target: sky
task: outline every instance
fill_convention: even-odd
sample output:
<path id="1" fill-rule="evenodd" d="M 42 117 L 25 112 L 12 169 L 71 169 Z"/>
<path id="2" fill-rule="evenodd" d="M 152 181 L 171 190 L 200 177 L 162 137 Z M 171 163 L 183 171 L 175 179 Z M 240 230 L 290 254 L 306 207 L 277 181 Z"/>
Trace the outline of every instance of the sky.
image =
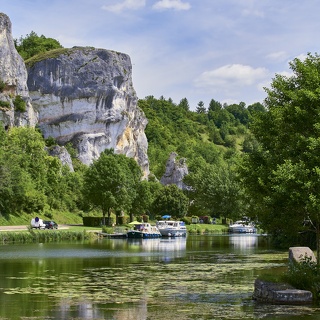
<path id="1" fill-rule="evenodd" d="M 132 79 L 138 98 L 142 99 L 148 96 L 170 98 L 176 103 L 187 97 L 191 111 L 195 109 L 201 100 L 207 108 L 211 99 L 228 104 L 245 102 L 247 106 L 256 102 L 262 102 L 266 97 L 265 87 L 269 87 L 276 74 L 291 75 L 289 64 L 294 58 L 304 59 L 307 53 L 319 53 L 320 7 L 320 0 L 150 0 L 0 0 L 0 11 L 8 15 L 12 23 L 13 38 L 18 39 L 33 31 L 40 35 L 58 40 L 63 47 L 89 46 L 123 52 L 130 56 L 133 68 Z"/>

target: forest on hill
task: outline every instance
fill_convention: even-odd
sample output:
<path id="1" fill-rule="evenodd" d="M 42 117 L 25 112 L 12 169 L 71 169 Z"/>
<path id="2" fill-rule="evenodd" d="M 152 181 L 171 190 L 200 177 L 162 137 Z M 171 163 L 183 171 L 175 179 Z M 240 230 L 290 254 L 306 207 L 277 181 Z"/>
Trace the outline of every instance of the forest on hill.
<path id="1" fill-rule="evenodd" d="M 310 242 L 318 247 L 318 257 L 320 257 L 320 104 L 320 55 L 310 53 L 302 60 L 297 58 L 290 62 L 291 76 L 275 75 L 266 91 L 267 97 L 263 104 L 257 103 L 247 106 L 244 102 L 228 105 L 212 99 L 207 107 L 200 100 L 195 111 L 191 110 L 186 97 L 177 104 L 169 98 L 148 96 L 138 101 L 138 105 L 144 112 L 148 120 L 146 131 L 149 146 L 148 153 L 151 174 L 148 180 L 141 180 L 142 172 L 135 161 L 107 150 L 88 168 L 78 161 L 76 152 L 70 145 L 66 146 L 73 159 L 74 172 L 63 166 L 59 160 L 48 155 L 45 148 L 52 148 L 56 142 L 52 139 L 44 139 L 38 129 L 26 128 L 12 128 L 6 132 L 0 125 L 0 216 L 18 215 L 24 213 L 51 216 L 58 212 L 71 212 L 78 216 L 97 214 L 121 216 L 122 220 L 145 217 L 156 219 L 166 214 L 189 221 L 192 216 L 226 217 L 233 219 L 245 216 L 258 221 L 263 230 L 269 233 L 278 244 L 301 245 Z M 159 182 L 165 170 L 166 163 L 171 152 L 176 152 L 180 158 L 186 158 L 189 174 L 183 179 L 188 189 L 182 190 L 173 185 L 163 186 Z M 55 41 L 33 33 L 16 41 L 16 47 L 22 56 L 26 57 L 61 46 Z"/>
<path id="2" fill-rule="evenodd" d="M 138 105 L 144 112 L 148 120 L 146 131 L 149 146 L 148 153 L 151 174 L 148 181 L 141 181 L 141 173 L 130 160 L 124 160 L 122 156 L 107 150 L 92 166 L 86 167 L 77 160 L 77 154 L 70 144 L 66 146 L 73 159 L 74 173 L 66 168 L 55 158 L 49 156 L 46 150 L 54 147 L 55 143 L 53 138 L 44 139 L 39 130 L 30 128 L 12 128 L 7 132 L 1 128 L 0 171 L 0 211 L 2 215 L 25 213 L 52 216 L 56 212 L 73 212 L 78 215 L 102 214 L 107 215 L 124 213 L 129 217 L 147 215 L 154 218 L 168 212 L 174 217 L 187 219 L 193 215 L 201 216 L 238 218 L 245 212 L 241 195 L 243 193 L 238 177 L 238 164 L 243 154 L 251 152 L 258 146 L 250 132 L 249 125 L 254 114 L 266 112 L 265 108 L 259 103 L 247 107 L 244 103 L 229 105 L 224 105 L 213 99 L 207 107 L 200 101 L 195 112 L 190 110 L 187 98 L 182 98 L 178 105 L 170 99 L 149 97 L 138 100 Z M 159 182 L 165 170 L 166 163 L 171 152 L 176 152 L 178 156 L 186 159 L 189 173 L 185 180 L 189 190 L 183 191 L 174 185 L 164 186 Z M 24 59 L 28 59 L 36 54 L 61 47 L 60 42 L 32 32 L 30 34 L 15 41 L 16 48 Z M 117 192 L 120 187 L 123 192 Z"/>

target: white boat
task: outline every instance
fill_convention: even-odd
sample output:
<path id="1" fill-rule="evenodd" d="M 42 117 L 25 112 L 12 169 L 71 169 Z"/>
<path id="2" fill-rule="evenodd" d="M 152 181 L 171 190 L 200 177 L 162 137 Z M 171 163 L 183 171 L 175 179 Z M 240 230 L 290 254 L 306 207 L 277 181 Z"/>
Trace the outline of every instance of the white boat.
<path id="1" fill-rule="evenodd" d="M 140 239 L 153 238 L 157 238 L 161 237 L 161 234 L 156 226 L 151 226 L 151 224 L 149 223 L 140 223 L 134 225 L 134 229 L 128 231 L 127 233 L 127 237 L 130 238 Z"/>
<path id="2" fill-rule="evenodd" d="M 231 233 L 256 233 L 257 231 L 256 227 L 252 224 L 245 221 L 237 221 L 233 224 L 229 225 L 228 231 Z"/>
<path id="3" fill-rule="evenodd" d="M 185 237 L 187 234 L 187 229 L 184 222 L 183 221 L 165 220 L 161 220 L 163 221 L 158 221 L 156 224 L 162 236 L 167 237 Z"/>

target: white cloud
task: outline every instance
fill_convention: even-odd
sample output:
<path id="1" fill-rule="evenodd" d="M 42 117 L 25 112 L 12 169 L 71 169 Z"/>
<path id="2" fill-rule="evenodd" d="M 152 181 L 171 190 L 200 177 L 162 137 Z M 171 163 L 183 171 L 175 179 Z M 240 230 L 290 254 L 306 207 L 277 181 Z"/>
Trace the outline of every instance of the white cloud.
<path id="1" fill-rule="evenodd" d="M 303 61 L 309 56 L 306 54 L 301 54 L 295 57 L 296 58 L 300 60 Z"/>
<path id="2" fill-rule="evenodd" d="M 188 10 L 192 7 L 191 6 L 190 4 L 186 2 L 182 2 L 181 0 L 161 0 L 159 1 L 153 5 L 154 10 L 155 9 L 162 10 L 166 9 L 183 10 Z"/>
<path id="3" fill-rule="evenodd" d="M 284 61 L 288 59 L 288 54 L 284 51 L 276 51 L 278 52 L 273 52 L 269 54 L 266 56 L 269 60 L 276 61 Z"/>
<path id="4" fill-rule="evenodd" d="M 127 9 L 131 10 L 135 10 L 145 6 L 146 4 L 146 0 L 126 0 L 122 2 L 112 5 L 106 5 L 101 8 L 108 11 L 109 11 L 118 13 L 122 11 Z"/>
<path id="5" fill-rule="evenodd" d="M 242 87 L 252 85 L 264 79 L 268 76 L 268 71 L 264 68 L 252 68 L 251 66 L 238 64 L 229 64 L 210 71 L 206 71 L 201 74 L 195 81 L 195 85 L 198 87 L 208 87 L 225 89 L 226 85 L 230 88 L 231 86 Z"/>

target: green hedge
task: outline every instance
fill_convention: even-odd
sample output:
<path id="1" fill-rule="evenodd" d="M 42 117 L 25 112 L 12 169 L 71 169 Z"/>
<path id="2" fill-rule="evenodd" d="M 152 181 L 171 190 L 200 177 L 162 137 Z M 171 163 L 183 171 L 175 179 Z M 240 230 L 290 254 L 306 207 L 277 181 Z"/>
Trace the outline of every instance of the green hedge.
<path id="1" fill-rule="evenodd" d="M 103 217 L 83 217 L 83 225 L 86 226 L 95 227 L 99 227 L 103 225 Z"/>

